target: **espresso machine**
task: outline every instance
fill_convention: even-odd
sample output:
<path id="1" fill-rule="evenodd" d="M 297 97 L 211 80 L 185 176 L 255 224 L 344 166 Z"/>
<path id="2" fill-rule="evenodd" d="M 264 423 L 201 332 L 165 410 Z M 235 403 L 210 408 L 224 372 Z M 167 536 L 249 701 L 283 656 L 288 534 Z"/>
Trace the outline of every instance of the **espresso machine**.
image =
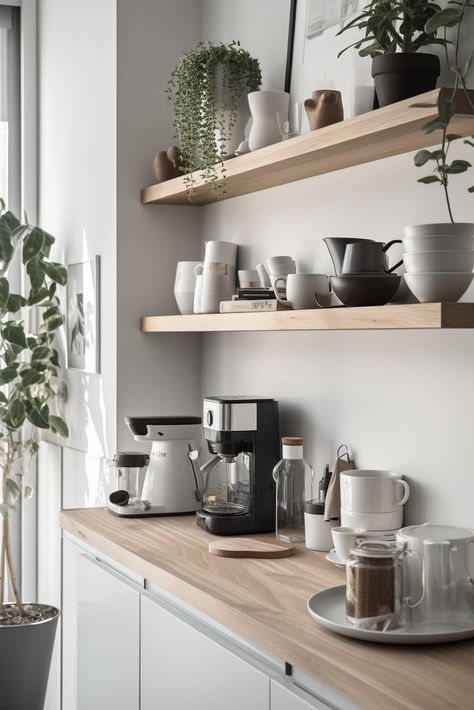
<path id="1" fill-rule="evenodd" d="M 260 397 L 232 396 L 226 397 L 207 397 L 203 404 L 203 434 L 213 458 L 200 470 L 204 477 L 201 507 L 197 512 L 197 524 L 212 534 L 221 535 L 237 535 L 269 532 L 275 530 L 275 492 L 272 474 L 273 468 L 280 458 L 278 403 L 272 399 Z"/>
<path id="2" fill-rule="evenodd" d="M 200 470 L 196 470 L 189 458 L 189 451 L 199 451 L 202 440 L 202 417 L 188 416 L 171 416 L 145 417 L 126 417 L 125 421 L 136 441 L 151 442 L 151 455 L 128 452 L 118 452 L 111 463 L 116 472 L 117 490 L 110 494 L 107 507 L 110 512 L 122 517 L 134 517 L 193 514 L 200 507 L 203 478 Z"/>

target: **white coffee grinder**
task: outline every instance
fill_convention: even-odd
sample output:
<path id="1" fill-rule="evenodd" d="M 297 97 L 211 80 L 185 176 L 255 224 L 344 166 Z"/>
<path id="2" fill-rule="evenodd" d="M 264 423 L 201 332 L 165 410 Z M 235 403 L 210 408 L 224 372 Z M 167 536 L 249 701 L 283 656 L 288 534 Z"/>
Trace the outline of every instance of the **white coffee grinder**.
<path id="1" fill-rule="evenodd" d="M 134 472 L 133 476 L 124 464 L 138 467 L 145 463 L 144 454 L 135 454 L 136 459 L 130 458 L 130 454 L 117 454 L 112 465 L 121 472 L 117 476 L 118 489 L 109 496 L 108 510 L 119 516 L 134 517 L 193 514 L 200 506 L 200 498 L 203 485 L 199 468 L 193 466 L 188 455 L 190 451 L 200 450 L 202 441 L 201 417 L 190 416 L 171 416 L 169 417 L 126 417 L 125 421 L 136 440 L 152 442 L 151 451 L 141 493 L 139 492 L 140 484 L 135 482 L 141 477 Z"/>

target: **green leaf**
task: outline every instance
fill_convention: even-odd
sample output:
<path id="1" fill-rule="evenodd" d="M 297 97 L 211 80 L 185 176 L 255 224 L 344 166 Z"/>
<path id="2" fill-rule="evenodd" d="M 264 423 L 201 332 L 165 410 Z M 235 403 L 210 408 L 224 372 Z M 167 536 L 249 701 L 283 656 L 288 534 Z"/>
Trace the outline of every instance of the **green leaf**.
<path id="1" fill-rule="evenodd" d="M 415 154 L 414 159 L 414 164 L 418 167 L 425 165 L 429 161 L 434 159 L 432 152 L 425 150 L 420 150 Z"/>
<path id="2" fill-rule="evenodd" d="M 48 309 L 44 311 L 43 316 L 43 320 L 47 320 L 49 318 L 54 315 L 56 315 L 59 313 L 59 309 L 57 305 L 53 305 L 48 308 Z"/>
<path id="3" fill-rule="evenodd" d="M 29 368 L 21 373 L 22 382 L 25 387 L 35 384 L 39 383 L 43 378 L 42 374 L 33 368 Z"/>
<path id="4" fill-rule="evenodd" d="M 38 442 L 34 439 L 29 439 L 25 442 L 24 447 L 27 452 L 32 455 L 36 454 L 39 448 Z"/>
<path id="5" fill-rule="evenodd" d="M 45 300 L 45 299 L 49 299 L 49 291 L 47 287 L 42 287 L 37 290 L 32 289 L 29 296 L 28 301 L 28 305 L 36 305 Z"/>
<path id="6" fill-rule="evenodd" d="M 3 327 L 1 332 L 4 339 L 13 345 L 17 345 L 24 349 L 28 348 L 26 337 L 24 332 L 23 325 L 17 324 L 19 325 L 8 325 Z"/>
<path id="7" fill-rule="evenodd" d="M 27 417 L 30 422 L 35 426 L 39 428 L 45 429 L 49 429 L 49 408 L 46 404 L 39 410 L 34 408 L 30 409 L 27 413 Z"/>
<path id="8" fill-rule="evenodd" d="M 472 187 L 471 185 L 468 189 L 469 194 L 470 193 L 474 193 L 474 184 Z"/>
<path id="9" fill-rule="evenodd" d="M 17 358 L 19 353 L 25 349 L 21 346 L 15 345 L 5 342 L 4 345 L 5 346 L 4 353 L 4 358 L 6 366 L 13 366 L 17 367 L 19 363 L 16 363 Z"/>
<path id="10" fill-rule="evenodd" d="M 446 98 L 443 93 L 440 92 L 438 98 L 438 107 L 439 119 L 443 124 L 447 125 L 453 116 L 455 112 L 455 106 L 454 102 Z"/>
<path id="11" fill-rule="evenodd" d="M 17 369 L 13 365 L 8 367 L 0 370 L 0 386 L 7 384 L 14 380 L 17 376 Z"/>
<path id="12" fill-rule="evenodd" d="M 7 486 L 7 494 L 9 499 L 13 504 L 18 498 L 20 493 L 20 489 L 17 483 L 11 478 L 7 478 L 6 482 Z"/>
<path id="13" fill-rule="evenodd" d="M 45 321 L 45 325 L 48 332 L 52 332 L 58 329 L 62 325 L 64 321 L 64 317 L 59 314 L 51 317 Z"/>
<path id="14" fill-rule="evenodd" d="M 51 430 L 66 439 L 69 435 L 69 431 L 67 425 L 61 417 L 52 414 L 49 418 L 49 425 Z"/>
<path id="15" fill-rule="evenodd" d="M 42 287 L 44 282 L 45 274 L 46 269 L 44 264 L 37 255 L 28 261 L 26 269 L 31 283 L 31 287 L 33 291 L 38 291 Z"/>
<path id="16" fill-rule="evenodd" d="M 44 242 L 42 250 L 42 254 L 47 258 L 49 258 L 52 244 L 54 244 L 55 240 L 53 236 L 46 232 L 43 232 L 44 236 Z"/>
<path id="17" fill-rule="evenodd" d="M 42 251 L 45 237 L 42 229 L 37 227 L 33 228 L 24 241 L 23 248 L 23 263 L 25 264 Z"/>
<path id="18" fill-rule="evenodd" d="M 9 429 L 16 430 L 22 426 L 24 422 L 26 413 L 24 403 L 18 399 L 14 399 L 8 407 L 6 415 L 3 417 L 3 421 Z"/>
<path id="19" fill-rule="evenodd" d="M 9 283 L 7 278 L 1 276 L 0 281 L 0 309 L 3 309 L 6 305 L 8 300 L 9 292 Z"/>
<path id="20" fill-rule="evenodd" d="M 23 492 L 23 496 L 24 500 L 28 500 L 32 498 L 34 490 L 32 486 L 30 484 L 26 484 L 24 487 Z"/>
<path id="21" fill-rule="evenodd" d="M 454 160 L 450 165 L 445 166 L 445 172 L 448 174 L 459 174 L 467 171 L 471 167 L 472 167 L 470 162 L 463 160 Z"/>
<path id="22" fill-rule="evenodd" d="M 19 294 L 10 294 L 7 301 L 6 308 L 9 313 L 15 313 L 19 311 L 23 307 L 27 304 L 27 300 Z"/>
<path id="23" fill-rule="evenodd" d="M 32 351 L 31 362 L 34 363 L 48 362 L 52 354 L 51 348 L 47 346 L 38 346 Z"/>
<path id="24" fill-rule="evenodd" d="M 462 136 L 452 133 L 450 133 L 446 135 L 446 140 L 449 142 L 462 138 Z"/>
<path id="25" fill-rule="evenodd" d="M 0 392 L 0 403 L 7 403 L 8 401 L 8 400 L 6 396 L 3 392 Z"/>
<path id="26" fill-rule="evenodd" d="M 8 225 L 7 216 L 8 212 L 0 217 L 0 263 L 1 273 L 5 272 L 12 258 L 14 251 L 11 241 L 11 231 Z"/>
<path id="27" fill-rule="evenodd" d="M 464 143 L 474 148 L 474 142 L 470 142 L 472 141 L 466 139 L 465 141 L 464 139 Z"/>
<path id="28" fill-rule="evenodd" d="M 418 179 L 417 182 L 425 184 L 429 184 L 433 183 L 438 182 L 440 183 L 441 181 L 437 176 L 433 175 L 429 176 Z"/>
<path id="29" fill-rule="evenodd" d="M 446 126 L 443 122 L 438 119 L 440 118 L 435 118 L 422 126 L 422 131 L 427 134 L 430 134 L 437 130 L 444 130 Z"/>
<path id="30" fill-rule="evenodd" d="M 437 32 L 440 27 L 453 27 L 458 24 L 462 16 L 460 10 L 455 8 L 447 8 L 438 12 L 427 21 L 425 27 L 425 32 L 429 34 Z"/>
<path id="31" fill-rule="evenodd" d="M 63 286 L 67 284 L 67 269 L 63 265 L 53 262 L 45 264 L 47 276 L 55 282 Z"/>

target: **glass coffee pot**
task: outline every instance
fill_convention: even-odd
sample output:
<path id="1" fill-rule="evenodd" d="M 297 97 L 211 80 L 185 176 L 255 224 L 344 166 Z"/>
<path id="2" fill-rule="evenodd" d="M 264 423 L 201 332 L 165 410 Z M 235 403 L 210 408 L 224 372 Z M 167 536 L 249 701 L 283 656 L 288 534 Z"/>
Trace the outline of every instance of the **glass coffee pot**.
<path id="1" fill-rule="evenodd" d="M 227 455 L 221 454 L 213 458 L 208 467 L 203 467 L 204 479 L 204 488 L 202 498 L 202 510 L 207 513 L 222 516 L 244 515 L 251 512 L 251 472 L 250 455 L 243 451 L 236 455 Z"/>

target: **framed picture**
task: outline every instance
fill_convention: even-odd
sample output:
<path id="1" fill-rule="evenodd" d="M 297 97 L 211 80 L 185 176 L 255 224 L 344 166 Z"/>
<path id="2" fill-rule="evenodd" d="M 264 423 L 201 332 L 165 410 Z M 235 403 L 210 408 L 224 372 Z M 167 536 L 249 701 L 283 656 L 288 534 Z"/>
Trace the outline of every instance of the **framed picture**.
<path id="1" fill-rule="evenodd" d="M 99 354 L 99 325 L 100 305 L 99 301 L 100 283 L 99 255 L 92 260 L 68 265 L 67 301 L 67 367 L 93 373 L 99 373 L 100 361 Z"/>
<path id="2" fill-rule="evenodd" d="M 359 29 L 352 29 L 339 36 L 338 32 L 367 4 L 367 0 L 297 0 L 294 21 L 294 32 L 290 90 L 292 103 L 302 101 L 311 96 L 312 91 L 320 89 L 332 89 L 341 91 L 345 119 L 369 111 L 373 108 L 374 95 L 370 58 L 360 58 L 356 49 L 351 48 L 338 59 L 338 53 L 362 37 Z M 303 131 L 309 128 L 304 120 Z"/>

